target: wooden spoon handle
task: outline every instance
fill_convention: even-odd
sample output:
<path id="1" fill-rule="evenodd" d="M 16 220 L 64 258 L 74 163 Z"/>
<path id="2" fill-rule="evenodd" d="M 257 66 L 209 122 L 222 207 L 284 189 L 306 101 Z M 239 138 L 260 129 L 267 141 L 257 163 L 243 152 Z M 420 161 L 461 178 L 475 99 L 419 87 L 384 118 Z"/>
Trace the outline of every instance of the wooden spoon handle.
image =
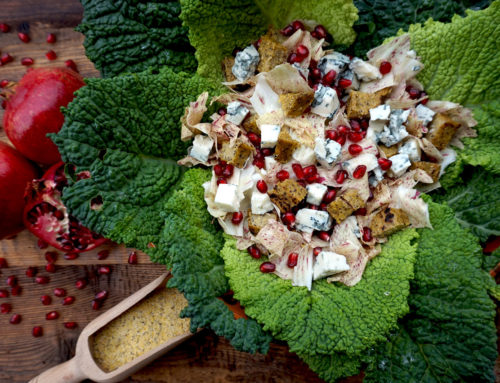
<path id="1" fill-rule="evenodd" d="M 58 365 L 57 365 L 45 371 L 36 377 L 32 379 L 29 383 L 78 383 L 84 380 L 86 376 L 80 369 L 75 358 L 73 358 L 63 363 Z"/>

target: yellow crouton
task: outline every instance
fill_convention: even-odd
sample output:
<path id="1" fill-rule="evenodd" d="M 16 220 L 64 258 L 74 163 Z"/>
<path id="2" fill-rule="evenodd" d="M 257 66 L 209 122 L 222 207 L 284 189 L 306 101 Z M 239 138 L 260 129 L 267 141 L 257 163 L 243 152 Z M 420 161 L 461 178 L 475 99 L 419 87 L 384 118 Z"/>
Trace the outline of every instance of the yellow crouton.
<path id="1" fill-rule="evenodd" d="M 300 143 L 291 137 L 287 128 L 282 128 L 279 134 L 278 139 L 276 146 L 275 153 L 275 159 L 279 162 L 284 164 L 290 161 L 294 152 L 300 145 Z"/>
<path id="2" fill-rule="evenodd" d="M 258 50 L 260 56 L 260 60 L 257 69 L 260 72 L 267 72 L 271 70 L 276 66 L 285 63 L 287 60 L 288 52 L 287 48 L 277 41 L 275 37 L 274 33 L 271 29 L 266 35 L 262 36 L 260 44 Z"/>
<path id="3" fill-rule="evenodd" d="M 378 106 L 382 104 L 383 93 L 368 93 L 352 90 L 351 90 L 347 104 L 347 117 L 351 119 L 352 118 L 369 118 L 370 114 L 369 110 Z"/>
<path id="4" fill-rule="evenodd" d="M 438 150 L 444 150 L 460 126 L 460 123 L 454 121 L 446 115 L 441 113 L 437 113 L 434 117 L 430 125 L 429 131 L 426 137 Z"/>
<path id="5" fill-rule="evenodd" d="M 279 100 L 281 104 L 284 113 L 286 117 L 297 117 L 303 114 L 306 109 L 311 105 L 314 100 L 314 92 L 312 91 L 310 92 L 287 93 L 279 95 Z"/>
<path id="6" fill-rule="evenodd" d="M 243 142 L 241 140 L 237 140 L 232 147 L 229 141 L 224 142 L 219 152 L 219 157 L 223 160 L 239 168 L 243 168 L 247 160 L 254 150 L 253 146 Z"/>
<path id="7" fill-rule="evenodd" d="M 353 210 L 357 210 L 365 206 L 365 202 L 364 201 L 359 195 L 356 189 L 347 189 L 340 197 L 340 198 L 346 201 L 353 209 Z"/>
<path id="8" fill-rule="evenodd" d="M 268 192 L 268 194 L 272 202 L 279 208 L 282 213 L 286 213 L 303 201 L 307 194 L 307 189 L 301 185 L 297 181 L 290 179 L 286 180 L 278 183 L 273 190 Z"/>
<path id="9" fill-rule="evenodd" d="M 398 154 L 398 150 L 397 145 L 395 145 L 388 147 L 382 144 L 381 144 L 378 146 L 379 150 L 380 150 L 385 154 L 386 158 L 390 158 L 390 157 L 395 155 Z"/>
<path id="10" fill-rule="evenodd" d="M 380 237 L 384 237 L 392 234 L 410 225 L 409 219 L 407 215 L 404 211 L 400 209 L 392 208 L 386 207 L 388 208 L 381 209 L 372 219 L 370 226 L 373 236 Z"/>
<path id="11" fill-rule="evenodd" d="M 256 114 L 252 114 L 243 120 L 242 125 L 243 129 L 247 132 L 252 132 L 256 134 L 260 135 L 261 133 L 260 129 L 257 124 L 258 115 Z"/>
<path id="12" fill-rule="evenodd" d="M 440 164 L 430 162 L 422 161 L 416 161 L 418 162 L 414 162 L 411 166 L 410 169 L 421 169 L 423 170 L 432 177 L 433 181 L 436 182 L 439 180 L 439 176 L 441 167 Z"/>
<path id="13" fill-rule="evenodd" d="M 269 220 L 273 220 L 276 221 L 277 219 L 277 214 L 274 212 L 261 215 L 256 214 L 252 214 L 251 210 L 248 210 L 248 223 L 249 229 L 252 234 L 257 235 L 261 229 L 269 223 Z"/>
<path id="14" fill-rule="evenodd" d="M 336 222 L 338 224 L 342 222 L 354 212 L 354 210 L 350 204 L 345 201 L 345 200 L 341 198 L 337 198 L 327 206 L 327 210 L 330 215 Z"/>

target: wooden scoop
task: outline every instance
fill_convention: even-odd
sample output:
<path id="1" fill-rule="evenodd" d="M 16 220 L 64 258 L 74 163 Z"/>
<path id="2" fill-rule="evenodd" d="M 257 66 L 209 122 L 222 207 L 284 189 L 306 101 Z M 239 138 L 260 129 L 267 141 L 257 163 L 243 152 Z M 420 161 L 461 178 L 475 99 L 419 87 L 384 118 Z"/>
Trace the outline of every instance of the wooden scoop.
<path id="1" fill-rule="evenodd" d="M 78 339 L 76 347 L 75 356 L 68 361 L 53 367 L 31 380 L 30 383 L 65 383 L 80 382 L 85 379 L 90 379 L 94 381 L 106 383 L 118 382 L 129 376 L 189 338 L 195 334 L 189 332 L 170 339 L 161 345 L 145 353 L 133 360 L 110 372 L 103 371 L 96 363 L 93 358 L 90 347 L 90 342 L 89 338 L 99 330 L 146 297 L 151 292 L 162 285 L 170 274 L 165 273 L 135 293 L 101 315 L 88 324 L 83 330 Z"/>

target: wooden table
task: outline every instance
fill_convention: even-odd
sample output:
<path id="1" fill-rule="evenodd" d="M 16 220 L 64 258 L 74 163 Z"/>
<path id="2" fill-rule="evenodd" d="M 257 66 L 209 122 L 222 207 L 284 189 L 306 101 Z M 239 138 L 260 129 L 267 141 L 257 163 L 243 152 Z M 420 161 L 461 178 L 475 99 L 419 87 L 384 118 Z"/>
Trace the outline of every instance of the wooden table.
<path id="1" fill-rule="evenodd" d="M 72 357 L 80 330 L 90 321 L 106 309 L 117 303 L 164 272 L 164 267 L 150 263 L 146 255 L 140 254 L 138 265 L 127 265 L 129 250 L 121 246 L 108 246 L 112 252 L 107 260 L 97 261 L 96 251 L 82 254 L 77 260 L 65 261 L 60 252 L 57 264 L 57 272 L 50 275 L 50 285 L 38 285 L 24 275 L 27 266 L 37 266 L 46 276 L 44 254 L 46 250 L 39 250 L 36 238 L 26 231 L 19 234 L 15 239 L 0 241 L 0 256 L 8 260 L 9 268 L 0 271 L 0 288 L 6 288 L 5 280 L 8 275 L 17 275 L 23 290 L 21 296 L 8 298 L 13 306 L 13 312 L 22 314 L 22 322 L 16 326 L 8 323 L 10 315 L 0 315 L 0 382 L 25 382 L 47 368 L 62 362 Z M 126 382 L 313 382 L 322 382 L 296 355 L 289 353 L 286 344 L 273 343 L 268 355 L 252 355 L 234 350 L 228 342 L 205 329 L 189 341 L 133 376 Z M 72 29 L 81 21 L 83 10 L 78 0 L 0 0 L 0 23 L 8 23 L 13 28 L 9 34 L 0 34 L 0 51 L 9 53 L 15 58 L 14 62 L 0 67 L 0 79 L 19 80 L 26 70 L 20 63 L 21 57 L 32 57 L 35 61 L 34 67 L 63 65 L 65 60 L 74 59 L 83 77 L 98 77 L 99 73 L 85 56 L 82 44 L 83 36 Z M 77 298 L 73 306 L 63 306 L 55 299 L 50 307 L 40 304 L 40 295 L 51 293 L 54 287 L 62 287 Z M 90 303 L 94 294 L 103 289 L 110 290 L 110 295 L 100 312 L 92 310 Z M 28 44 L 21 43 L 17 36 L 17 28 L 29 28 L 32 41 Z M 112 265 L 112 273 L 108 276 L 96 276 L 96 269 L 99 264 Z M 80 277 L 88 277 L 91 283 L 83 290 L 76 290 L 74 283 Z M 31 328 L 36 325 L 43 325 L 45 335 L 39 339 L 31 336 Z M 56 321 L 45 321 L 45 313 L 51 310 L 60 311 L 61 318 Z M 51 48 L 58 54 L 58 59 L 49 63 L 44 54 Z M 46 44 L 45 39 L 48 32 L 54 32 L 57 36 L 57 44 Z M 62 323 L 66 321 L 77 321 L 79 327 L 75 330 L 64 329 Z M 0 129 L 0 139 L 7 141 L 4 132 Z M 0 107 L 0 122 L 3 113 Z M 360 377 L 350 381 L 361 381 Z"/>

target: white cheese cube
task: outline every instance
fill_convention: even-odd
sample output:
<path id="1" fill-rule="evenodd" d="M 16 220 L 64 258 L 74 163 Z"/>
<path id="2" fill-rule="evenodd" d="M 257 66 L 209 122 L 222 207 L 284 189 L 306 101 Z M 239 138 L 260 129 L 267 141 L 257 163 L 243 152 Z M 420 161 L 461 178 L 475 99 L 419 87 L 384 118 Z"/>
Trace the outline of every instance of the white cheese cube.
<path id="1" fill-rule="evenodd" d="M 332 226 L 332 219 L 328 212 L 320 210 L 306 209 L 302 209 L 297 212 L 296 219 L 296 230 L 304 232 L 311 233 L 315 230 L 320 231 L 328 231 Z"/>
<path id="2" fill-rule="evenodd" d="M 315 163 L 316 159 L 314 150 L 309 147 L 302 145 L 300 147 L 295 150 L 292 156 L 294 160 L 304 166 L 305 165 L 310 165 Z"/>
<path id="3" fill-rule="evenodd" d="M 349 57 L 338 52 L 333 52 L 321 58 L 318 63 L 318 67 L 320 70 L 323 76 L 330 71 L 333 70 L 339 75 L 341 73 L 345 70 L 350 62 Z"/>
<path id="4" fill-rule="evenodd" d="M 239 211 L 240 207 L 240 202 L 238 198 L 238 186 L 231 184 L 220 184 L 217 188 L 216 195 L 214 201 L 217 207 L 222 210 L 228 212 L 235 212 Z"/>
<path id="5" fill-rule="evenodd" d="M 253 214 L 264 214 L 272 210 L 273 206 L 271 201 L 267 193 L 262 193 L 258 190 L 254 190 L 252 194 L 251 201 L 251 209 Z"/>
<path id="6" fill-rule="evenodd" d="M 358 78 L 363 81 L 371 81 L 383 78 L 378 68 L 374 66 L 369 63 L 364 61 L 359 58 L 355 57 L 352 61 L 350 65 L 350 69 L 352 69 Z"/>
<path id="7" fill-rule="evenodd" d="M 379 134 L 379 140 L 386 146 L 390 146 L 394 145 L 404 139 L 408 134 L 404 125 L 410 113 L 410 110 L 395 109 L 391 112 L 389 126 L 384 127 L 383 132 Z"/>
<path id="8" fill-rule="evenodd" d="M 279 125 L 264 124 L 260 126 L 261 134 L 261 147 L 264 148 L 273 148 L 276 146 L 281 128 Z"/>
<path id="9" fill-rule="evenodd" d="M 436 113 L 434 111 L 427 107 L 421 104 L 419 104 L 416 108 L 417 119 L 423 122 L 426 127 L 433 119 Z"/>
<path id="10" fill-rule="evenodd" d="M 373 175 L 370 175 L 368 181 L 370 185 L 370 186 L 375 187 L 379 184 L 378 183 L 384 179 L 384 175 L 385 171 L 384 171 L 378 166 L 377 168 L 373 169 Z"/>
<path id="11" fill-rule="evenodd" d="M 341 153 L 342 148 L 340 144 L 333 140 L 317 137 L 315 141 L 315 148 L 314 150 L 317 160 L 322 163 L 331 164 L 335 162 L 339 157 Z"/>
<path id="12" fill-rule="evenodd" d="M 230 103 L 229 102 L 227 109 L 227 113 L 225 117 L 225 120 L 232 123 L 236 125 L 240 125 L 245 118 L 249 112 L 250 111 L 239 102 L 238 101 L 234 101 Z"/>
<path id="13" fill-rule="evenodd" d="M 421 157 L 421 150 L 419 145 L 416 139 L 412 138 L 410 138 L 398 149 L 398 153 L 403 154 L 407 154 L 411 162 L 419 161 Z"/>
<path id="14" fill-rule="evenodd" d="M 214 142 L 210 137 L 203 135 L 199 134 L 195 136 L 193 141 L 193 145 L 189 153 L 190 156 L 202 162 L 208 161 L 209 155 L 213 146 Z"/>
<path id="15" fill-rule="evenodd" d="M 314 94 L 314 100 L 311 106 L 311 112 L 323 117 L 332 118 L 338 110 L 340 106 L 340 104 L 337 93 L 334 89 L 320 84 Z"/>
<path id="16" fill-rule="evenodd" d="M 316 258 L 315 263 L 313 269 L 313 279 L 315 280 L 323 278 L 342 272 L 346 271 L 350 269 L 349 265 L 347 263 L 345 256 L 329 251 L 321 251 Z"/>
<path id="17" fill-rule="evenodd" d="M 380 105 L 375 108 L 370 109 L 370 119 L 373 120 L 388 120 L 391 112 L 391 107 L 387 104 L 384 104 Z"/>
<path id="18" fill-rule="evenodd" d="M 236 78 L 240 81 L 244 81 L 254 75 L 258 65 L 260 58 L 259 54 L 257 50 L 253 45 L 250 45 L 243 50 L 237 53 L 235 58 L 235 62 L 232 68 L 232 72 Z"/>
<path id="19" fill-rule="evenodd" d="M 392 165 L 390 169 L 393 173 L 395 177 L 399 177 L 405 173 L 407 169 L 411 166 L 411 163 L 407 154 L 398 154 L 393 156 L 389 159 L 392 161 Z"/>
<path id="20" fill-rule="evenodd" d="M 320 205 L 321 202 L 328 189 L 327 186 L 318 183 L 314 183 L 306 186 L 308 192 L 306 202 L 315 205 Z"/>

